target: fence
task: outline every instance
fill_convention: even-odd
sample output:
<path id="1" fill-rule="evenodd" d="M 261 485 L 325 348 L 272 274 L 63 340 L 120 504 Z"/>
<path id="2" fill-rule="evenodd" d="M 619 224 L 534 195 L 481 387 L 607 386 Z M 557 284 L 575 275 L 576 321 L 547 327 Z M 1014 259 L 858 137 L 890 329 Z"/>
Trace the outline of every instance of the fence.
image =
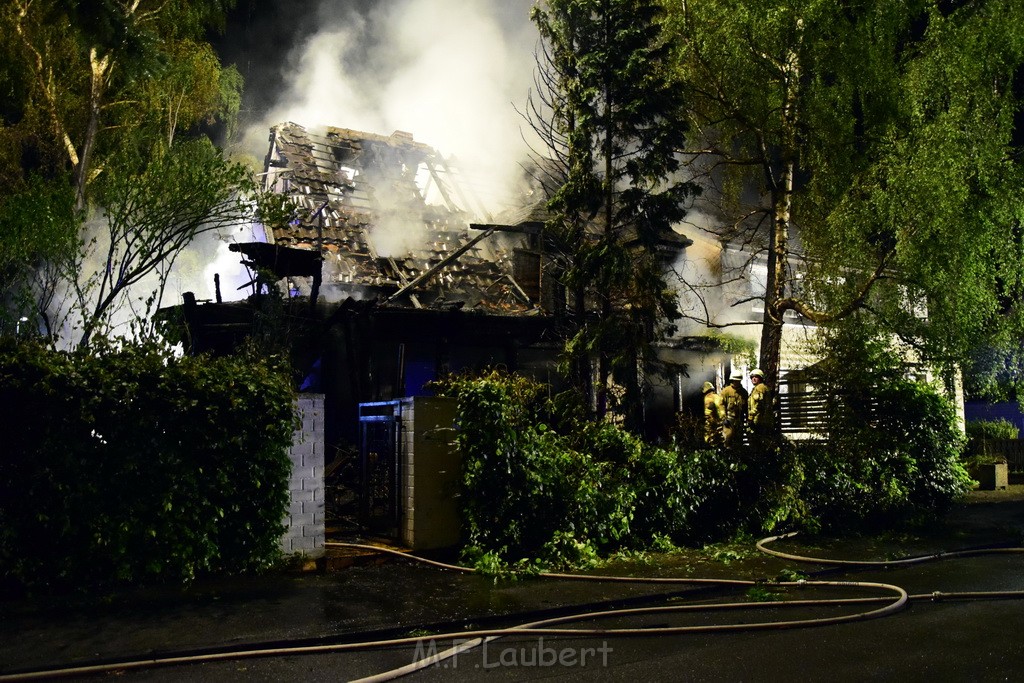
<path id="1" fill-rule="evenodd" d="M 778 394 L 778 412 L 781 430 L 784 434 L 811 433 L 825 434 L 826 429 L 825 419 L 827 415 L 827 409 L 824 395 L 813 392 L 803 391 L 782 393 Z"/>
<path id="2" fill-rule="evenodd" d="M 792 435 L 814 435 L 827 438 L 827 420 L 829 412 L 826 395 L 815 390 L 806 383 L 792 381 L 779 383 L 788 390 L 777 394 L 779 420 L 781 433 Z M 859 395 L 847 397 L 837 409 L 849 412 L 850 416 L 869 423 L 878 418 L 878 403 L 872 396 Z"/>
<path id="3" fill-rule="evenodd" d="M 1018 439 L 984 439 L 981 441 L 982 449 L 982 453 L 987 456 L 1002 456 L 1006 458 L 1008 465 L 1008 470 L 1016 472 L 1024 472 L 1024 440 Z"/>
<path id="4" fill-rule="evenodd" d="M 827 428 L 826 424 L 827 410 L 825 395 L 812 391 L 792 391 L 803 386 L 792 383 L 789 391 L 777 394 L 780 427 L 783 434 L 812 434 L 827 438 Z M 987 456 L 1001 456 L 1006 458 L 1009 470 L 1015 472 L 1024 472 L 1024 439 L 986 439 L 981 441 L 981 452 Z M 870 401 L 862 408 L 865 420 L 870 420 L 877 408 Z"/>

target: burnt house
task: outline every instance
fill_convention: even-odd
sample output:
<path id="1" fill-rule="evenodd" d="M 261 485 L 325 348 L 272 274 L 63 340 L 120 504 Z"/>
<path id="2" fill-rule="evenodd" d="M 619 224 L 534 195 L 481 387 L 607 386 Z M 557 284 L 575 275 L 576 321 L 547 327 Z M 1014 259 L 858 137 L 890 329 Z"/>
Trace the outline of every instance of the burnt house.
<path id="1" fill-rule="evenodd" d="M 333 127 L 314 133 L 292 122 L 271 129 L 263 176 L 265 188 L 291 201 L 295 210 L 283 220 L 264 224 L 265 240 L 231 244 L 253 273 L 253 294 L 247 301 L 228 303 L 186 301 L 183 307 L 189 347 L 195 351 L 228 349 L 260 325 L 259 304 L 271 287 L 286 294 L 276 327 L 264 324 L 264 334 L 277 334 L 282 327 L 296 338 L 293 355 L 303 374 L 296 379 L 306 389 L 325 393 L 329 444 L 357 441 L 359 404 L 430 394 L 429 381 L 445 373 L 499 366 L 549 382 L 557 382 L 555 367 L 562 345 L 559 332 L 567 296 L 554 277 L 542 243 L 543 203 L 524 188 L 501 201 L 481 201 L 482 185 L 460 174 L 455 163 L 408 133 L 377 134 Z M 732 354 L 696 328 L 655 345 L 660 370 L 643 374 L 643 416 L 649 437 L 666 436 L 680 408 L 699 414 L 699 385 L 706 379 L 722 378 L 733 364 Z M 664 238 L 660 248 L 667 267 L 697 247 L 687 236 L 675 231 Z"/>
<path id="2" fill-rule="evenodd" d="M 515 371 L 544 374 L 556 349 L 541 300 L 538 222 L 525 212 L 498 222 L 473 222 L 489 218 L 466 182 L 440 153 L 401 131 L 385 136 L 331 127 L 320 137 L 292 123 L 273 128 L 266 163 L 266 187 L 292 200 L 299 207 L 292 222 L 268 229 L 268 245 L 240 245 L 236 247 L 258 266 L 273 267 L 266 256 L 276 260 L 275 275 L 288 279 L 288 291 L 308 300 L 322 315 L 321 385 L 327 396 L 329 422 L 338 426 L 340 437 L 352 437 L 357 404 L 431 393 L 426 383 L 444 373 L 499 365 Z M 312 273 L 292 272 L 279 266 L 293 253 L 320 255 Z M 263 249 L 264 259 L 259 261 L 254 249 Z"/>
<path id="3" fill-rule="evenodd" d="M 557 385 L 556 363 L 561 352 L 567 301 L 542 241 L 543 203 L 524 191 L 507 199 L 504 211 L 480 200 L 476 183 L 460 175 L 454 163 L 407 133 L 377 134 L 333 127 L 316 133 L 290 122 L 272 128 L 263 173 L 265 188 L 290 202 L 284 217 L 262 223 L 263 239 L 230 245 L 252 272 L 252 294 L 241 302 L 197 301 L 189 295 L 175 311 L 184 322 L 184 340 L 192 351 L 230 351 L 249 335 L 276 336 L 289 341 L 300 389 L 323 394 L 327 460 L 338 462 L 331 447 L 360 446 L 359 471 L 344 475 L 360 484 L 361 520 L 382 520 L 391 531 L 402 517 L 397 497 L 400 454 L 394 453 L 397 425 L 411 401 L 431 394 L 430 381 L 447 373 L 498 366 Z M 680 320 L 676 336 L 655 342 L 653 371 L 636 369 L 643 398 L 641 415 L 648 438 L 666 437 L 682 413 L 699 422 L 703 410 L 699 386 L 707 379 L 720 387 L 732 370 L 749 370 L 751 362 L 698 319 Z M 658 253 L 666 269 L 685 270 L 692 287 L 680 293 L 680 304 L 715 322 L 739 322 L 751 349 L 763 311 L 758 308 L 766 265 L 714 235 L 691 239 L 676 229 L 659 240 Z M 801 337 L 813 333 L 804 320 L 786 320 L 784 372 L 798 371 L 815 361 L 801 354 Z M 806 433 L 814 406 L 789 401 L 782 428 L 792 433 Z M 790 399 L 812 393 L 795 372 L 780 389 Z M 371 445 L 367 437 L 385 428 L 390 446 Z M 391 460 L 376 462 L 374 454 L 387 452 Z M 685 292 L 703 292 L 703 298 L 688 300 Z M 374 496 L 379 487 L 387 492 L 379 502 Z"/>
<path id="4" fill-rule="evenodd" d="M 355 442 L 358 426 L 355 416 L 360 403 L 431 394 L 427 382 L 445 373 L 499 366 L 548 381 L 559 349 L 550 313 L 551 288 L 542 278 L 540 232 L 544 217 L 520 197 L 518 209 L 488 214 L 472 185 L 439 152 L 400 131 L 387 136 L 336 127 L 317 135 L 291 122 L 272 128 L 264 175 L 265 188 L 289 200 L 295 208 L 284 221 L 263 225 L 266 240 L 232 244 L 252 273 L 253 295 L 243 302 L 197 302 L 189 295 L 181 308 L 190 350 L 228 351 L 259 327 L 271 286 L 287 294 L 276 305 L 277 330 L 295 336 L 293 357 L 302 368 L 301 387 L 325 393 L 329 443 Z"/>

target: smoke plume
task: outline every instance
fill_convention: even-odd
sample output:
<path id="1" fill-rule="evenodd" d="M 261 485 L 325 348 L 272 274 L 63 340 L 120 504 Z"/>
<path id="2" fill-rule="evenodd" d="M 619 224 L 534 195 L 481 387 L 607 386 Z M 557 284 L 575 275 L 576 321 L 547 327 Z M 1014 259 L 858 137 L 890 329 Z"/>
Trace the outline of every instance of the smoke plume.
<path id="1" fill-rule="evenodd" d="M 319 6 L 316 30 L 298 40 L 280 67 L 281 89 L 274 100 L 253 105 L 265 115 L 247 127 L 244 145 L 260 159 L 265 154 L 268 129 L 277 122 L 292 121 L 312 131 L 329 125 L 383 134 L 401 130 L 453 157 L 466 178 L 478 181 L 474 190 L 486 202 L 519 173 L 518 163 L 529 153 L 522 138 L 527 127 L 515 108 L 524 104 L 532 80 L 536 34 L 528 18 L 531 0 L 385 0 L 360 8 L 339 0 L 326 0 Z"/>
<path id="2" fill-rule="evenodd" d="M 532 0 L 383 0 L 377 1 L 323 0 L 318 6 L 308 2 L 242 3 L 219 46 L 225 63 L 235 62 L 246 79 L 243 150 L 261 160 L 266 154 L 270 126 L 290 120 L 313 132 L 332 126 L 383 134 L 403 129 L 452 159 L 472 193 L 494 213 L 520 173 L 519 163 L 529 154 L 523 136 L 533 134 L 515 109 L 524 103 L 532 82 L 537 34 L 528 17 Z M 219 274 L 224 301 L 247 297 L 249 274 L 240 264 L 240 257 L 211 235 L 197 241 L 180 259 L 168 284 L 165 300 L 170 305 L 181 292 L 193 291 L 201 301 L 213 299 L 213 274 Z M 409 221 L 392 215 L 374 228 L 371 238 L 381 256 L 400 254 L 417 245 L 420 236 L 408 231 Z M 248 226 L 241 226 L 225 241 L 244 242 L 254 239 Z"/>

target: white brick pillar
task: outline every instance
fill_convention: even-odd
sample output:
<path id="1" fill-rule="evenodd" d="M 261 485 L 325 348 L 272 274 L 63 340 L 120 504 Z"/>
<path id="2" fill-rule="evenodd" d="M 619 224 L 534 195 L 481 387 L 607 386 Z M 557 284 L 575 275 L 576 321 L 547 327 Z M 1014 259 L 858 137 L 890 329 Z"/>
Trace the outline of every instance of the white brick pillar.
<path id="1" fill-rule="evenodd" d="M 292 470 L 289 485 L 290 503 L 285 519 L 286 530 L 281 540 L 282 551 L 286 554 L 300 553 L 313 558 L 324 556 L 325 530 L 324 483 L 324 394 L 299 394 L 296 408 L 302 422 L 294 434 L 290 455 L 292 463 Z"/>

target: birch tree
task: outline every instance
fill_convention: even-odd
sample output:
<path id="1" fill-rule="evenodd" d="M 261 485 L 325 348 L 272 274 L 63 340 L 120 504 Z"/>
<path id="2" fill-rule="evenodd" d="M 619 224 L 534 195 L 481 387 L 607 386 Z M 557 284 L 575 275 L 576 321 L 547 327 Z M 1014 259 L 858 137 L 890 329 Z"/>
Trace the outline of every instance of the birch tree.
<path id="1" fill-rule="evenodd" d="M 0 110 L 0 179 L 0 218 L 7 233 L 21 238 L 0 244 L 0 263 L 5 309 L 16 316 L 28 315 L 26 292 L 35 293 L 32 309 L 52 338 L 66 319 L 78 319 L 80 345 L 107 326 L 114 311 L 128 303 L 140 318 L 150 309 L 127 297 L 128 290 L 153 274 L 157 276 L 155 290 L 142 299 L 157 304 L 168 271 L 183 248 L 198 234 L 242 219 L 250 208 L 243 195 L 253 188 L 248 172 L 226 160 L 196 126 L 219 119 L 231 126 L 240 101 L 241 79 L 233 67 L 223 68 L 209 44 L 203 41 L 204 31 L 221 23 L 231 1 L 127 0 L 74 3 L 58 0 L 12 0 L 0 9 L 3 61 L 0 65 L 0 83 L 13 95 Z M 63 305 L 56 306 L 60 290 L 71 295 Z M 64 201 L 69 189 L 75 201 L 69 208 Z"/>
<path id="2" fill-rule="evenodd" d="M 88 184 L 102 171 L 104 155 L 117 145 L 106 141 L 107 137 L 118 139 L 127 128 L 144 124 L 154 112 L 163 119 L 175 120 L 184 109 L 189 112 L 187 125 L 217 111 L 219 99 L 210 97 L 209 89 L 238 82 L 232 79 L 221 80 L 219 64 L 211 65 L 209 51 L 191 39 L 200 38 L 207 27 L 223 20 L 223 12 L 234 3 L 223 0 L 192 2 L 157 0 L 117 0 L 81 3 L 58 0 L 10 0 L 0 12 L 0 26 L 14 61 L 7 66 L 23 84 L 25 99 L 17 115 L 38 123 L 37 142 L 61 153 L 73 177 L 78 209 L 86 208 Z M 153 97 L 153 87 L 162 87 L 163 97 Z"/>
<path id="3" fill-rule="evenodd" d="M 957 3 L 922 0 L 900 3 L 872 0 L 853 5 L 822 0 L 669 0 L 695 143 L 685 149 L 690 167 L 705 180 L 724 239 L 768 260 L 759 361 L 769 383 L 778 380 L 783 317 L 790 310 L 817 324 L 833 324 L 863 310 L 932 359 L 958 360 L 984 333 L 1012 317 L 1021 293 L 1020 69 L 1024 55 L 1024 6 L 1015 0 L 979 0 Z"/>

